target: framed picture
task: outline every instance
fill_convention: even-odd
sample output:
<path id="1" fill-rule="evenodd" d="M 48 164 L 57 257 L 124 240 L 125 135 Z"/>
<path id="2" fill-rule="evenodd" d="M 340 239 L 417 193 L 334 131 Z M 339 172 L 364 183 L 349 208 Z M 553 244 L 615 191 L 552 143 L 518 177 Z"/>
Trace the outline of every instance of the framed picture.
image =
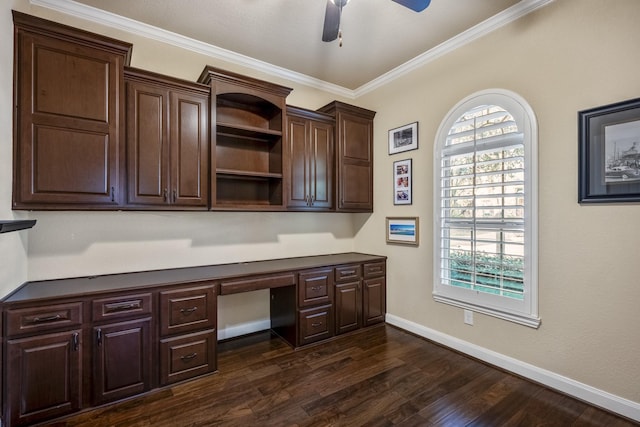
<path id="1" fill-rule="evenodd" d="M 405 160 L 397 161 L 393 163 L 394 189 L 394 205 L 412 205 L 412 159 L 407 159 Z"/>
<path id="2" fill-rule="evenodd" d="M 418 246 L 419 242 L 419 217 L 386 217 L 386 242 L 390 244 L 400 244 Z"/>
<path id="3" fill-rule="evenodd" d="M 418 149 L 418 122 L 416 122 L 397 128 L 393 129 L 389 131 L 389 155 L 407 151 Z"/>
<path id="4" fill-rule="evenodd" d="M 579 203 L 640 202 L 640 99 L 635 99 L 578 112 L 579 130 Z"/>

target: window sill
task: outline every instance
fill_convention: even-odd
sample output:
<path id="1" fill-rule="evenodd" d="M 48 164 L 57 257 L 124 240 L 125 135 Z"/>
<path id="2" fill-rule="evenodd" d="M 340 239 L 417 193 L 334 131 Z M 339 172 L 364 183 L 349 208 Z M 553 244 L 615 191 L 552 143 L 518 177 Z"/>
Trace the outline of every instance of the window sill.
<path id="1" fill-rule="evenodd" d="M 433 293 L 433 297 L 435 301 L 469 310 L 501 319 L 522 325 L 537 329 L 541 325 L 541 320 L 539 317 L 527 315 L 520 313 L 514 313 L 502 311 L 483 306 L 480 306 Z"/>

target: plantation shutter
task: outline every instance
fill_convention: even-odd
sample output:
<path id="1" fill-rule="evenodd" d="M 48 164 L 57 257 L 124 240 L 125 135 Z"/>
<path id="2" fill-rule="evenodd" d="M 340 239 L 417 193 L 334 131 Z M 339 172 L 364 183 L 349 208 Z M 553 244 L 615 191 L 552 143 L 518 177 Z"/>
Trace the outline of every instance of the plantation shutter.
<path id="1" fill-rule="evenodd" d="M 441 153 L 440 178 L 441 204 L 440 227 L 440 279 L 442 284 L 522 300 L 524 292 L 525 244 L 525 180 L 524 137 L 512 115 L 503 108 L 493 105 L 482 105 L 468 111 L 455 121 L 448 133 Z"/>

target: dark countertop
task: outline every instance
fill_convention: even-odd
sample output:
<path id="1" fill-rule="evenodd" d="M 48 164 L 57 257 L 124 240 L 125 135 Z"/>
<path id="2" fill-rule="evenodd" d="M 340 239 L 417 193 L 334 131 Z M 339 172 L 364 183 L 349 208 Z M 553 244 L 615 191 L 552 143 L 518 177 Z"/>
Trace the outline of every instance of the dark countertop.
<path id="1" fill-rule="evenodd" d="M 256 275 L 264 275 L 283 272 L 344 264 L 384 261 L 387 257 L 360 253 L 343 253 L 336 254 L 289 258 L 259 261 L 169 269 L 60 279 L 27 282 L 5 298 L 2 302 L 11 303 L 69 296 L 81 296 L 88 294 L 104 293 L 114 291 L 190 283 L 217 281 L 227 279 Z"/>

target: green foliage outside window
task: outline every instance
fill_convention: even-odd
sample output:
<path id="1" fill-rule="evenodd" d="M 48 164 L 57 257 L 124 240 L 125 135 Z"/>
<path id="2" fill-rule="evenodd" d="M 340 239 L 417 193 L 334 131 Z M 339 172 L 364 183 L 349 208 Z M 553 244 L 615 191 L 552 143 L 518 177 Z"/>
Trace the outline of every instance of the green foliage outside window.
<path id="1" fill-rule="evenodd" d="M 524 261 L 522 257 L 503 256 L 492 254 L 476 254 L 475 261 L 475 284 L 474 280 L 474 263 L 473 257 L 469 252 L 454 251 L 450 252 L 450 285 L 477 290 L 481 292 L 496 294 L 521 300 L 523 297 Z"/>

